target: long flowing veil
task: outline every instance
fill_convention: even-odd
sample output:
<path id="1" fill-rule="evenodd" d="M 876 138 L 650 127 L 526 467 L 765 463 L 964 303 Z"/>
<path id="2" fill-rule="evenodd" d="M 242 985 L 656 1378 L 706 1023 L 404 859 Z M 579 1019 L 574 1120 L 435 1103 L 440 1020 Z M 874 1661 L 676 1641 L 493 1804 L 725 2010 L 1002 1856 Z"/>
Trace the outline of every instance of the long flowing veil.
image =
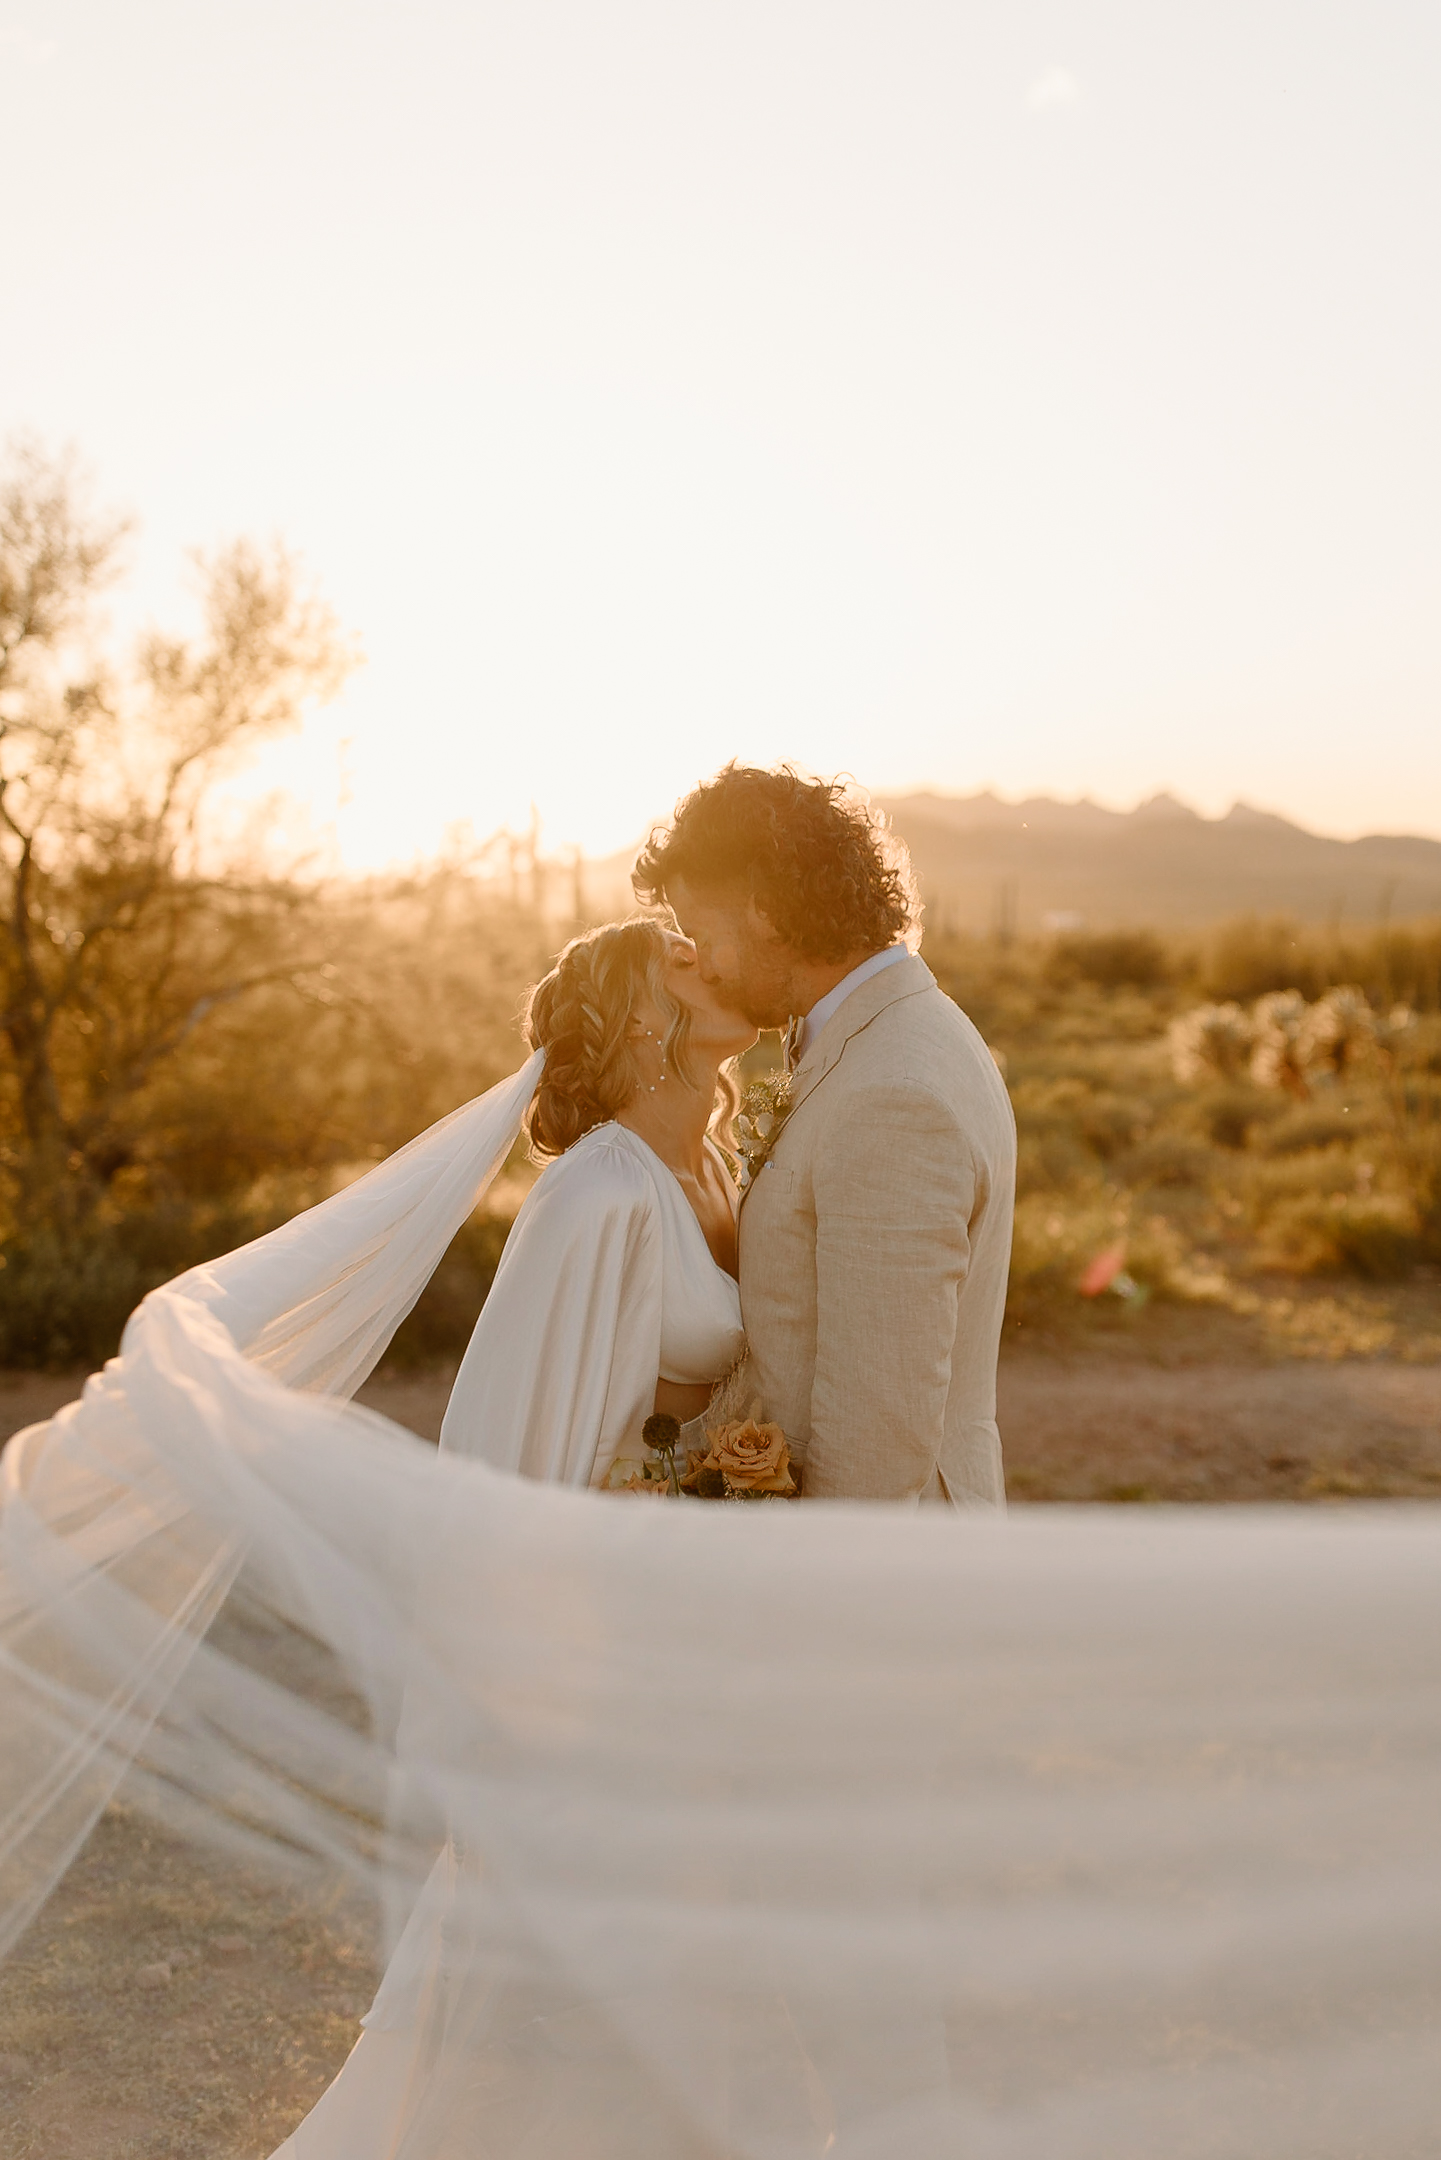
<path id="1" fill-rule="evenodd" d="M 346 1550 L 358 1518 L 397 1478 L 408 1491 L 430 1450 L 349 1403 L 513 1146 L 544 1060 L 537 1051 L 515 1075 L 442 1121 L 352 1186 L 263 1238 L 152 1293 L 128 1322 L 119 1356 L 88 1381 L 81 1400 L 13 1438 L 0 1461 L 0 1953 L 11 1944 L 77 1850 L 122 1775 L 134 1765 L 131 1789 L 180 1825 L 295 1864 L 309 1853 L 371 1882 L 403 1661 L 416 1557 L 406 1544 L 403 1512 L 376 1514 L 362 1551 Z M 250 1596 L 332 1646 L 373 1715 L 368 1739 L 343 1717 L 325 1717 L 205 1638 L 245 1565 Z M 333 1618 L 344 1613 L 343 1642 L 331 1642 Z"/>
<path id="2" fill-rule="evenodd" d="M 1103 2160 L 1393 2160 L 1434 2151 L 1441 1992 L 1441 1514 L 1428 1504 L 1295 1510 L 1028 1510 L 1005 1521 L 873 1507 L 660 1505 L 534 1485 L 435 1451 L 347 1401 L 509 1146 L 535 1078 L 533 1065 L 286 1230 L 154 1293 L 80 1401 L 6 1450 L 0 1533 L 0 1923 L 12 1941 L 69 1861 L 117 1783 L 168 1822 L 296 1875 L 342 1876 L 404 1921 L 438 1866 L 450 1869 L 423 2071 L 387 2152 L 405 2160 Z M 243 1620 L 276 1614 L 344 1679 L 321 1688 L 252 1654 Z"/>

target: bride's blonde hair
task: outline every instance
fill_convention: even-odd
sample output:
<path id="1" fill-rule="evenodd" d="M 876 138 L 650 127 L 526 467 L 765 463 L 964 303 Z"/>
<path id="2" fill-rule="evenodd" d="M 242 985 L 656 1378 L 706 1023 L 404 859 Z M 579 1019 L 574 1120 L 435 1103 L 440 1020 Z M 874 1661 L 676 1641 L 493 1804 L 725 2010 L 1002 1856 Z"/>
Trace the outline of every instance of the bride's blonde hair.
<path id="1" fill-rule="evenodd" d="M 603 926 L 570 941 L 549 973 L 529 994 L 525 1025 L 529 1042 L 546 1053 L 542 1077 L 526 1123 L 535 1156 L 558 1157 L 595 1126 L 613 1117 L 643 1084 L 629 1025 L 642 994 L 647 994 L 661 1015 L 660 1051 L 666 1066 L 688 1081 L 689 1015 L 665 987 L 666 933 L 654 919 L 640 917 Z M 735 1085 L 725 1076 L 717 1087 L 717 1108 L 724 1126 L 735 1103 Z"/>

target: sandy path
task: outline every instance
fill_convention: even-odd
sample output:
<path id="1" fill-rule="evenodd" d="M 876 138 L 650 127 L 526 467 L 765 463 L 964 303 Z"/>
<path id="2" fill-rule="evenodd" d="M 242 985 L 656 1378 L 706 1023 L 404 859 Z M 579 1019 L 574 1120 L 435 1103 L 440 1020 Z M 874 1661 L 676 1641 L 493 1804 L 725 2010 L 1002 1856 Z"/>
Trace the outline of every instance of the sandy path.
<path id="1" fill-rule="evenodd" d="M 1369 1496 L 1441 1496 L 1441 1366 L 1384 1361 L 1321 1363 L 1297 1360 L 1271 1365 L 1204 1363 L 1169 1369 L 1139 1363 L 1111 1364 L 1092 1353 L 1069 1358 L 1015 1358 L 1001 1369 L 998 1405 L 1010 1493 L 1014 1499 L 1232 1501 Z"/>
<path id="2" fill-rule="evenodd" d="M 1091 1348 L 1068 1355 L 1021 1351 L 1001 1365 L 998 1405 L 1011 1495 L 1015 1500 L 1157 1500 L 1215 1501 L 1441 1494 L 1441 1365 L 1385 1360 L 1248 1362 L 1216 1359 L 1160 1366 Z M 430 1440 L 437 1438 L 452 1375 L 444 1371 L 379 1376 L 362 1389 L 358 1399 Z M 78 1383 L 67 1376 L 0 1373 L 0 1439 L 74 1398 Z"/>
<path id="3" fill-rule="evenodd" d="M 319 2096 L 352 2047 L 376 1980 L 359 1928 L 306 1908 L 278 1888 L 170 1839 L 124 1807 L 111 1807 L 41 1915 L 0 1970 L 0 2150 L 8 2160 L 265 2160 Z"/>

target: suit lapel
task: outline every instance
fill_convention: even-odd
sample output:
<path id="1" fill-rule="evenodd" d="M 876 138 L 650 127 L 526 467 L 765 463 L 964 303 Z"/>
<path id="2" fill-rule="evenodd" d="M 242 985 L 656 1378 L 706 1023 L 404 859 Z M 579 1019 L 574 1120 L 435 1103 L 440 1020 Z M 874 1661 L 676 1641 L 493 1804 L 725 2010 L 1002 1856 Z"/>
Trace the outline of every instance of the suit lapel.
<path id="1" fill-rule="evenodd" d="M 891 965 L 861 985 L 834 1013 L 816 1041 L 809 1046 L 792 1076 L 787 1122 L 839 1064 L 849 1043 L 892 1006 L 935 987 L 935 979 L 924 962 L 914 955 L 908 960 Z M 752 1179 L 739 1196 L 742 1209 L 757 1180 Z M 777 1137 L 777 1147 L 784 1141 L 784 1130 Z"/>
<path id="2" fill-rule="evenodd" d="M 935 987 L 935 980 L 926 964 L 915 955 L 881 971 L 860 986 L 834 1013 L 816 1041 L 809 1046 L 794 1073 L 791 1091 L 791 1114 L 826 1079 L 840 1061 L 849 1042 L 870 1026 L 885 1010 L 907 998 Z"/>

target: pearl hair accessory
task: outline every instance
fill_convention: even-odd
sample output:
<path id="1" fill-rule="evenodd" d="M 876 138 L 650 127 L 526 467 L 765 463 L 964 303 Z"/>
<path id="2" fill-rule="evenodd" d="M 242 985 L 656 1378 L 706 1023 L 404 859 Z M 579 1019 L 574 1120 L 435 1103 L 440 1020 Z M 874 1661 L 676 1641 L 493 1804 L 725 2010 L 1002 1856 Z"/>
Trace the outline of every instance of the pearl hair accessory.
<path id="1" fill-rule="evenodd" d="M 666 1070 L 664 1052 L 662 1051 L 661 1063 L 658 1078 L 660 1083 L 664 1083 L 666 1076 Z M 655 1039 L 652 1030 L 648 1029 L 645 1031 L 647 1039 Z M 655 1092 L 656 1084 L 652 1083 L 648 1088 L 648 1092 Z"/>

